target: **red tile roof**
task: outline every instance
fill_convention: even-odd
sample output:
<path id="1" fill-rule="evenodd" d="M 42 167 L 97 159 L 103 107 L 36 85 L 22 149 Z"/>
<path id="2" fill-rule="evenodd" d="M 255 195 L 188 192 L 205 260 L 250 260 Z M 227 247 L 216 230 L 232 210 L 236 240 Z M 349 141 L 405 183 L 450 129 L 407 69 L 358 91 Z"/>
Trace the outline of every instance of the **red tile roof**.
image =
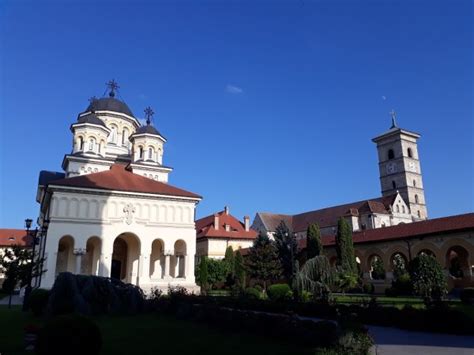
<path id="1" fill-rule="evenodd" d="M 255 230 L 251 229 L 249 231 L 245 231 L 245 225 L 232 215 L 228 214 L 224 210 L 195 221 L 196 225 L 197 239 L 204 238 L 213 238 L 236 239 L 255 239 L 258 234 Z M 219 220 L 219 229 L 216 231 L 214 224 L 214 216 L 218 214 Z M 230 231 L 226 231 L 225 224 L 230 225 Z"/>
<path id="2" fill-rule="evenodd" d="M 375 242 L 382 241 L 387 241 L 415 237 L 426 236 L 436 234 L 460 231 L 470 229 L 474 229 L 474 212 L 468 214 L 458 215 L 434 219 L 410 223 L 393 226 L 367 230 L 353 233 L 353 240 L 354 244 Z M 331 246 L 335 244 L 335 236 L 322 236 L 322 242 L 324 246 Z M 306 239 L 299 240 L 299 247 L 302 249 L 306 247 Z"/>
<path id="3" fill-rule="evenodd" d="M 133 173 L 130 171 L 126 170 L 125 166 L 119 164 L 115 164 L 111 166 L 110 170 L 106 171 L 57 180 L 52 181 L 49 185 L 58 186 L 65 186 L 85 188 L 105 190 L 110 190 L 132 192 L 155 194 L 182 197 L 203 198 L 196 194 L 173 186 L 165 183 L 156 181 Z"/>
<path id="4" fill-rule="evenodd" d="M 312 211 L 294 215 L 286 215 L 267 213 L 258 213 L 262 220 L 268 230 L 273 232 L 282 220 L 295 232 L 300 232 L 305 231 L 310 223 L 318 223 L 321 228 L 336 226 L 339 218 L 343 216 L 352 215 L 357 216 L 362 213 L 369 213 L 388 214 L 390 206 L 393 204 L 397 194 L 373 199 L 359 201 Z"/>
<path id="5" fill-rule="evenodd" d="M 26 230 L 22 229 L 0 229 L 0 247 L 4 247 L 16 245 L 25 246 L 30 246 L 32 243 L 32 239 L 31 234 L 27 238 Z"/>

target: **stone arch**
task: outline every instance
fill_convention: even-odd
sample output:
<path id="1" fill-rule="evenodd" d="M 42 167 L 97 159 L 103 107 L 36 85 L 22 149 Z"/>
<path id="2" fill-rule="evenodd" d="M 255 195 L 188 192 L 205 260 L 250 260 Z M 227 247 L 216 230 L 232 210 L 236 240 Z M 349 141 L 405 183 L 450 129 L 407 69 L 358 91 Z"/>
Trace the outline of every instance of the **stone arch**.
<path id="1" fill-rule="evenodd" d="M 474 245 L 461 238 L 454 238 L 447 240 L 441 247 L 441 254 L 445 257 L 447 254 L 449 249 L 457 246 L 461 247 L 466 250 L 467 254 L 467 261 L 469 265 L 474 265 Z M 446 268 L 447 264 L 441 264 Z M 447 260 L 442 260 L 445 261 Z"/>
<path id="2" fill-rule="evenodd" d="M 421 253 L 426 253 L 426 254 L 434 256 L 437 261 L 442 265 L 443 265 L 443 259 L 441 256 L 440 249 L 434 244 L 430 242 L 425 241 L 421 241 L 417 243 L 412 247 L 412 256 L 415 257 L 417 256 Z"/>
<path id="3" fill-rule="evenodd" d="M 150 279 L 160 279 L 164 278 L 165 264 L 166 260 L 165 259 L 165 242 L 161 239 L 155 239 L 152 243 L 150 259 Z"/>
<path id="4" fill-rule="evenodd" d="M 404 246 L 400 245 L 390 247 L 385 253 L 384 252 L 385 256 L 384 263 L 386 267 L 386 270 L 390 272 L 393 271 L 393 257 L 397 254 L 401 254 L 408 264 L 409 259 L 408 254 L 409 256 L 408 248 Z"/>
<path id="5" fill-rule="evenodd" d="M 384 254 L 371 253 L 367 259 L 367 266 L 369 270 L 369 274 L 371 279 L 374 280 L 384 280 L 386 276 L 386 268 L 384 262 L 384 260 L 382 256 Z"/>
<path id="6" fill-rule="evenodd" d="M 171 276 L 176 278 L 185 277 L 185 260 L 187 253 L 187 246 L 185 241 L 179 238 L 174 244 L 174 254 L 171 261 Z"/>
<path id="7" fill-rule="evenodd" d="M 62 272 L 76 272 L 75 267 L 74 248 L 75 242 L 74 238 L 70 235 L 65 235 L 60 238 L 58 242 L 58 247 L 56 257 L 56 263 L 55 276 Z"/>
<path id="8" fill-rule="evenodd" d="M 458 245 L 454 245 L 449 248 L 445 254 L 445 266 L 448 271 L 450 276 L 457 279 L 470 278 L 471 274 L 471 264 L 469 261 L 469 251 L 462 246 Z"/>
<path id="9" fill-rule="evenodd" d="M 113 244 L 113 249 L 111 269 L 111 277 L 116 278 L 128 283 L 138 284 L 139 262 L 141 247 L 140 239 L 133 233 L 129 232 L 125 232 L 116 237 Z"/>
<path id="10" fill-rule="evenodd" d="M 99 275 L 99 270 L 100 258 L 102 246 L 102 240 L 96 236 L 92 236 L 87 239 L 86 246 L 86 254 L 83 256 L 81 270 L 82 268 L 82 273 L 89 275 Z"/>

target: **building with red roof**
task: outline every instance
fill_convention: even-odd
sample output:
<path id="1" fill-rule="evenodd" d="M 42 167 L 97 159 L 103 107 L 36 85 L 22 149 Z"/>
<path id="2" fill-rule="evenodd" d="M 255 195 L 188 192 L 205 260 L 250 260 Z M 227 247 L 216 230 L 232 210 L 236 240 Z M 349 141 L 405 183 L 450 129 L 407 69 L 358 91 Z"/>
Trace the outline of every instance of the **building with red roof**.
<path id="1" fill-rule="evenodd" d="M 196 221 L 196 254 L 198 258 L 204 256 L 212 258 L 221 259 L 225 256 L 226 249 L 231 246 L 234 251 L 251 247 L 255 238 L 257 237 L 258 233 L 250 227 L 250 217 L 245 215 L 243 223 L 235 217 L 231 215 L 227 206 L 223 210 L 200 219 Z"/>

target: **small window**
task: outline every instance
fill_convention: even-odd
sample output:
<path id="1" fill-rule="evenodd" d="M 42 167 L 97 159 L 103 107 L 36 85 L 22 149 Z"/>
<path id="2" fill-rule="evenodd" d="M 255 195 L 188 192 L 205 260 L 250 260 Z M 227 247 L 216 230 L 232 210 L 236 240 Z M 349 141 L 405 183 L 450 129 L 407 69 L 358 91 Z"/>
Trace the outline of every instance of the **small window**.
<path id="1" fill-rule="evenodd" d="M 79 150 L 81 150 L 81 152 L 84 148 L 84 142 L 82 137 L 80 137 L 79 140 Z"/>
<path id="2" fill-rule="evenodd" d="M 418 205 L 419 201 L 418 195 L 415 195 L 415 201 Z"/>
<path id="3" fill-rule="evenodd" d="M 404 213 L 406 213 L 405 210 L 405 206 L 402 206 L 402 213 L 406 214 Z"/>
<path id="4" fill-rule="evenodd" d="M 126 129 L 124 129 L 122 133 L 122 145 L 127 145 L 128 135 L 128 130 Z"/>
<path id="5" fill-rule="evenodd" d="M 417 215 L 418 213 L 418 218 L 421 218 L 421 213 L 418 209 Z"/>
<path id="6" fill-rule="evenodd" d="M 115 126 L 111 126 L 111 131 L 109 137 L 109 142 L 114 143 L 116 143 L 117 137 L 117 128 Z"/>
<path id="7" fill-rule="evenodd" d="M 148 159 L 153 160 L 153 148 L 149 148 L 148 151 Z"/>
<path id="8" fill-rule="evenodd" d="M 142 159 L 143 159 L 144 154 L 143 147 L 140 147 L 139 150 L 139 158 Z"/>
<path id="9" fill-rule="evenodd" d="M 392 185 L 393 189 L 396 189 L 397 187 L 396 182 L 394 181 L 392 181 Z"/>
<path id="10" fill-rule="evenodd" d="M 89 140 L 89 150 L 92 151 L 94 150 L 95 146 L 95 141 L 93 138 Z"/>
<path id="11" fill-rule="evenodd" d="M 413 182 L 413 186 L 416 187 L 416 181 L 414 178 Z"/>
<path id="12" fill-rule="evenodd" d="M 394 153 L 393 149 L 389 149 L 388 154 L 388 158 L 389 160 L 394 159 Z"/>
<path id="13" fill-rule="evenodd" d="M 397 214 L 398 213 L 400 213 L 400 209 L 399 205 L 396 205 Z"/>
<path id="14" fill-rule="evenodd" d="M 408 157 L 412 158 L 413 157 L 412 150 L 413 149 L 409 148 L 407 150 Z"/>

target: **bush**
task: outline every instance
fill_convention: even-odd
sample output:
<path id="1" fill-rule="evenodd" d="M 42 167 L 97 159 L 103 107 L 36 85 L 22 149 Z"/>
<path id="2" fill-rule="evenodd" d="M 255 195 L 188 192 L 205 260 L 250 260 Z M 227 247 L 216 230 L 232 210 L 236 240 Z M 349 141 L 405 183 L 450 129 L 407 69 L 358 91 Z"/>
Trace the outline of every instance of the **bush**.
<path id="1" fill-rule="evenodd" d="M 246 289 L 245 288 L 244 295 L 246 297 L 244 298 L 257 300 L 262 298 L 262 294 L 259 290 L 255 288 L 250 287 Z"/>
<path id="2" fill-rule="evenodd" d="M 447 288 L 445 277 L 443 270 L 434 257 L 424 254 L 422 254 L 413 259 L 410 265 L 410 276 L 415 294 L 428 300 L 431 299 L 439 300 L 443 298 L 447 292 L 446 288 Z"/>
<path id="3" fill-rule="evenodd" d="M 474 304 L 474 287 L 469 287 L 461 290 L 460 295 L 461 302 L 467 304 Z"/>
<path id="4" fill-rule="evenodd" d="M 303 290 L 299 295 L 301 303 L 302 302 L 309 302 L 311 301 L 313 296 L 310 292 L 306 291 Z"/>
<path id="5" fill-rule="evenodd" d="M 364 355 L 369 354 L 369 350 L 374 344 L 373 340 L 368 333 L 351 331 L 347 331 L 340 336 L 336 349 L 338 354 L 357 355 Z"/>
<path id="6" fill-rule="evenodd" d="M 260 284 L 256 284 L 252 287 L 254 288 L 260 292 L 263 292 L 263 288 Z"/>
<path id="7" fill-rule="evenodd" d="M 102 344 L 102 340 L 99 327 L 91 320 L 82 316 L 76 315 L 67 315 L 54 318 L 47 323 L 44 328 L 40 330 L 36 346 L 36 353 L 39 355 L 61 355 L 65 354 L 74 355 L 82 355 L 86 354 L 93 355 L 99 354 Z"/>
<path id="8" fill-rule="evenodd" d="M 396 280 L 392 281 L 392 295 L 397 296 L 408 296 L 413 294 L 413 288 L 410 276 L 408 273 L 404 273 L 399 276 Z"/>
<path id="9" fill-rule="evenodd" d="M 371 283 L 366 283 L 368 284 L 364 284 L 362 288 L 363 292 L 364 293 L 369 294 L 373 294 L 375 290 L 375 288 L 373 284 Z"/>
<path id="10" fill-rule="evenodd" d="M 34 289 L 30 294 L 27 307 L 30 309 L 35 316 L 40 316 L 44 314 L 45 313 L 49 298 L 50 293 L 48 290 L 42 289 Z"/>
<path id="11" fill-rule="evenodd" d="M 268 288 L 267 293 L 269 297 L 272 301 L 282 301 L 291 299 L 293 294 L 288 284 L 276 284 L 272 285 Z"/>

